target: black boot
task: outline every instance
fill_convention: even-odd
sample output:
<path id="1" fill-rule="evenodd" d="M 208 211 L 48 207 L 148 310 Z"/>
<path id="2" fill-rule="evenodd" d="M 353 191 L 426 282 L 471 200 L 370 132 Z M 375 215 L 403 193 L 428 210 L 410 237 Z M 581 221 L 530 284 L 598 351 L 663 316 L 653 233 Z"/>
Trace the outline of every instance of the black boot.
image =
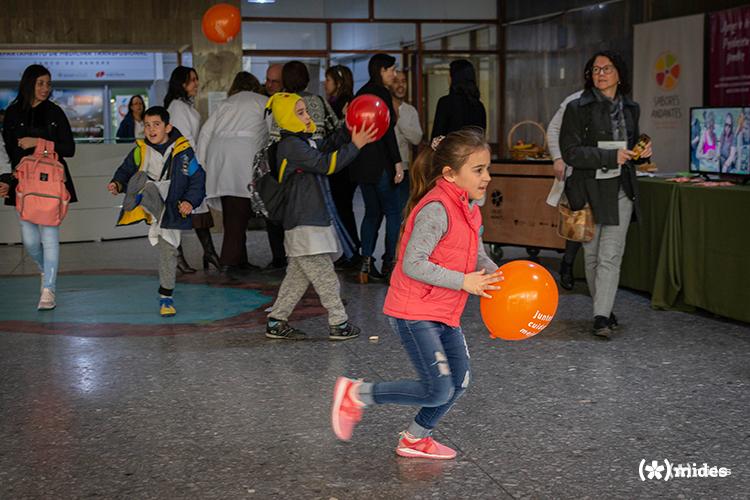
<path id="1" fill-rule="evenodd" d="M 358 254 L 354 254 L 351 258 L 347 259 L 343 254 L 337 261 L 334 262 L 334 266 L 336 270 L 353 270 L 361 266 L 361 256 Z"/>
<path id="2" fill-rule="evenodd" d="M 381 267 L 381 273 L 384 279 L 384 280 L 389 281 L 393 270 L 394 265 L 393 262 L 388 261 L 388 262 L 384 261 Z"/>
<path id="3" fill-rule="evenodd" d="M 380 282 L 384 280 L 383 275 L 379 272 L 375 266 L 373 257 L 362 257 L 362 262 L 359 273 L 358 278 L 358 282 L 362 284 L 366 284 L 370 282 Z"/>
<path id="4" fill-rule="evenodd" d="M 611 313 L 609 317 L 609 326 L 611 330 L 615 330 L 619 327 L 619 323 L 614 313 Z"/>
<path id="5" fill-rule="evenodd" d="M 610 322 L 609 318 L 602 316 L 595 316 L 594 321 L 592 332 L 595 336 L 605 339 L 609 339 L 612 332 L 610 326 Z"/>
<path id="6" fill-rule="evenodd" d="M 561 287 L 567 290 L 572 290 L 574 286 L 573 265 L 566 262 L 565 258 L 561 259 L 560 274 L 560 283 Z"/>
<path id="7" fill-rule="evenodd" d="M 188 274 L 195 273 L 196 269 L 192 268 L 187 262 L 184 256 L 182 245 L 177 246 L 177 270 L 184 274 Z"/>
<path id="8" fill-rule="evenodd" d="M 195 231 L 198 238 L 204 251 L 203 260 L 203 269 L 208 270 L 210 264 L 214 266 L 217 270 L 221 270 L 221 266 L 219 257 L 214 247 L 212 238 L 211 237 L 210 229 L 206 228 L 195 228 Z"/>

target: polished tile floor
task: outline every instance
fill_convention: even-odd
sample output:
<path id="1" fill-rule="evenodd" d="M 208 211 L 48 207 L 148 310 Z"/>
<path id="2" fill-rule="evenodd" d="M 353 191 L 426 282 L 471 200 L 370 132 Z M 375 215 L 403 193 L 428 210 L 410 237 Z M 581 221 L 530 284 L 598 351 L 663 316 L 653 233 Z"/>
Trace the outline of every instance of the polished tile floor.
<path id="1" fill-rule="evenodd" d="M 584 282 L 562 295 L 557 315 L 550 327 L 534 339 L 513 343 L 490 339 L 483 328 L 476 299 L 469 300 L 463 322 L 472 358 L 472 385 L 441 425 L 436 437 L 459 450 L 458 459 L 448 462 L 402 459 L 393 454 L 398 435 L 416 412 L 409 407 L 385 406 L 368 409 L 351 443 L 337 442 L 329 428 L 330 393 L 336 376 L 343 374 L 373 380 L 412 376 L 411 365 L 380 311 L 386 288 L 382 285 L 361 286 L 342 274 L 343 291 L 352 320 L 363 327 L 363 337 L 340 344 L 327 341 L 323 312 L 313 294 L 306 298 L 297 322 L 312 338 L 304 342 L 268 341 L 263 335 L 263 313 L 283 275 L 269 272 L 230 277 L 211 271 L 181 277 L 176 294 L 178 316 L 167 321 L 157 317 L 155 255 L 144 239 L 62 245 L 59 305 L 55 312 L 36 313 L 38 276 L 19 246 L 0 246 L 0 498 L 409 498 L 749 498 L 750 486 L 750 327 L 705 315 L 651 310 L 646 296 L 622 290 L 615 307 L 623 325 L 614 340 L 602 342 L 588 334 L 590 305 Z M 728 477 L 673 477 L 681 465 L 729 469 Z M 270 260 L 263 232 L 248 232 L 252 260 L 264 264 Z M 200 256 L 197 240 L 189 234 L 185 243 L 188 259 L 197 264 Z M 556 271 L 560 259 L 556 253 L 542 252 L 542 263 Z M 506 257 L 521 258 L 525 252 L 506 248 Z"/>

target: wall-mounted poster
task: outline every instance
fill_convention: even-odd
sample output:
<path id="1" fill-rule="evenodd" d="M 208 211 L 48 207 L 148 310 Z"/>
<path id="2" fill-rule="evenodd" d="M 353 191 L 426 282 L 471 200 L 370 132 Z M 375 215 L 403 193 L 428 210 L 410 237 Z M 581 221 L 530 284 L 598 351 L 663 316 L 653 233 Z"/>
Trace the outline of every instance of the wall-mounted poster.
<path id="1" fill-rule="evenodd" d="M 710 71 L 709 76 L 709 106 L 741 106 L 750 104 L 750 7 L 741 7 L 709 14 L 710 37 L 709 58 Z"/>

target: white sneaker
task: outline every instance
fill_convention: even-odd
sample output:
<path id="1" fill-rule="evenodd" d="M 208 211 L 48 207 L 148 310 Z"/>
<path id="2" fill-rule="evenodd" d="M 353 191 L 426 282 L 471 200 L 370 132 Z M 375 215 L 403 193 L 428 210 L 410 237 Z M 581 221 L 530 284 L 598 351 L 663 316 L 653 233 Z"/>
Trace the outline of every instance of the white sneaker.
<path id="1" fill-rule="evenodd" d="M 56 308 L 55 297 L 55 293 L 47 288 L 43 288 L 38 306 L 38 310 L 50 310 Z"/>

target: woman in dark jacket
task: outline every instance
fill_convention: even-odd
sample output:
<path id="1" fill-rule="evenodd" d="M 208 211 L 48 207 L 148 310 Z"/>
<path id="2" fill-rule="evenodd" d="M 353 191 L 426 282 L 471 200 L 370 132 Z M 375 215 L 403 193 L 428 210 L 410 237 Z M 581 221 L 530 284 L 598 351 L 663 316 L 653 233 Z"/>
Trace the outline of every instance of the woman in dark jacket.
<path id="1" fill-rule="evenodd" d="M 355 255 L 348 260 L 344 255 L 335 263 L 338 269 L 349 269 L 360 265 L 361 258 L 359 251 L 361 244 L 359 237 L 353 209 L 353 199 L 357 184 L 351 180 L 350 172 L 348 166 L 343 169 L 334 173 L 328 177 L 332 196 L 336 209 L 343 225 L 350 237 L 355 247 Z M 341 65 L 336 65 L 331 67 L 326 71 L 325 90 L 329 103 L 339 120 L 344 120 L 344 109 L 353 98 L 353 76 L 351 71 L 348 67 Z"/>
<path id="2" fill-rule="evenodd" d="M 367 283 L 371 280 L 379 281 L 389 274 L 395 259 L 397 241 L 401 223 L 401 213 L 398 191 L 396 185 L 404 180 L 404 173 L 395 133 L 396 113 L 393 107 L 391 94 L 387 87 L 392 84 L 396 76 L 395 67 L 396 59 L 389 55 L 380 53 L 373 56 L 368 63 L 369 81 L 358 91 L 356 95 L 372 94 L 383 100 L 389 109 L 390 117 L 389 128 L 381 139 L 365 146 L 349 167 L 352 180 L 359 184 L 365 204 L 365 214 L 361 225 L 362 263 L 359 276 L 360 283 Z M 383 257 L 382 275 L 375 267 L 373 253 L 376 245 L 379 229 L 384 216 L 386 220 L 385 253 Z"/>
<path id="3" fill-rule="evenodd" d="M 20 81 L 18 95 L 8 108 L 4 120 L 3 137 L 13 170 L 17 167 L 22 158 L 33 153 L 39 138 L 53 142 L 59 161 L 63 164 L 66 178 L 65 185 L 71 196 L 70 203 L 77 201 L 75 190 L 70 172 L 64 158 L 74 156 L 75 145 L 69 122 L 62 109 L 48 100 L 52 89 L 50 72 L 42 65 L 30 65 L 24 72 Z M 42 277 L 41 295 L 38 310 L 49 310 L 55 307 L 55 290 L 59 256 L 59 226 L 44 226 L 21 220 L 20 222 L 24 247 L 39 267 Z M 15 179 L 8 174 L 0 178 L 0 183 L 9 185 L 8 196 L 4 202 L 8 205 L 15 205 Z"/>
<path id="4" fill-rule="evenodd" d="M 486 112 L 484 106 L 480 101 L 480 93 L 476 81 L 476 75 L 474 67 L 470 61 L 463 59 L 450 62 L 450 75 L 451 81 L 449 94 L 440 98 L 438 102 L 431 134 L 431 139 L 469 126 L 479 127 L 486 131 Z"/>
<path id="5" fill-rule="evenodd" d="M 145 110 L 145 104 L 141 95 L 133 95 L 130 99 L 128 105 L 128 112 L 121 122 L 116 134 L 116 143 L 128 143 L 133 142 L 137 139 L 142 139 L 144 136 L 143 114 Z"/>
<path id="6" fill-rule="evenodd" d="M 581 210 L 587 203 L 591 206 L 596 224 L 594 238 L 584 244 L 586 279 L 593 299 L 594 319 L 593 334 L 608 339 L 613 327 L 617 327 L 617 320 L 612 311 L 618 286 L 620 269 L 629 224 L 633 216 L 638 214 L 638 191 L 632 149 L 638 140 L 639 106 L 628 97 L 630 89 L 626 64 L 618 54 L 608 51 L 595 53 L 585 66 L 585 89 L 582 95 L 568 104 L 564 115 L 559 142 L 563 160 L 574 169 L 565 186 L 565 193 L 573 210 Z M 651 158 L 650 142 L 639 158 Z"/>

